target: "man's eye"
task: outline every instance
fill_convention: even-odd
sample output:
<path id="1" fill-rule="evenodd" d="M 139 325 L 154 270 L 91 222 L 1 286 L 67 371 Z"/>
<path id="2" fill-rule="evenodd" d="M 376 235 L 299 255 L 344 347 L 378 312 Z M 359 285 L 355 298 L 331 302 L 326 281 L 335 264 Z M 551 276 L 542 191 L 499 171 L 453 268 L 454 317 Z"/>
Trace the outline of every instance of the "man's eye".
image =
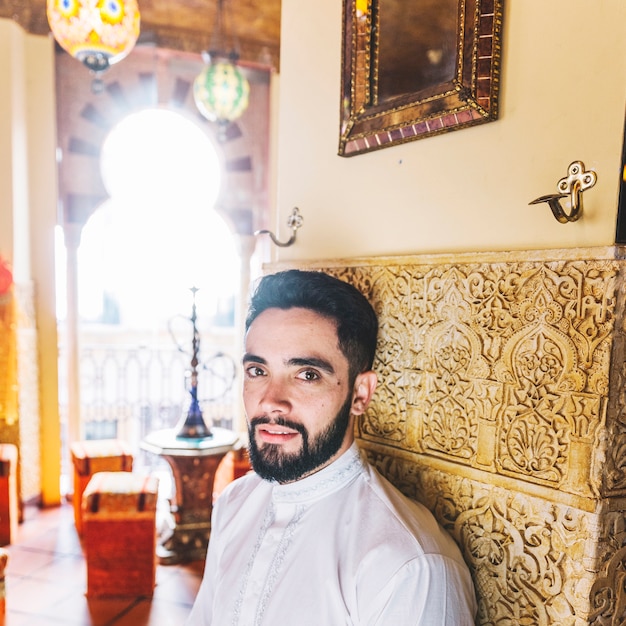
<path id="1" fill-rule="evenodd" d="M 300 374 L 301 378 L 307 381 L 312 381 L 317 380 L 320 378 L 319 374 L 315 371 L 311 370 L 307 370 Z"/>
<path id="2" fill-rule="evenodd" d="M 247 375 L 251 377 L 256 377 L 265 375 L 264 374 L 264 370 L 261 368 L 257 366 L 249 366 L 246 370 Z"/>

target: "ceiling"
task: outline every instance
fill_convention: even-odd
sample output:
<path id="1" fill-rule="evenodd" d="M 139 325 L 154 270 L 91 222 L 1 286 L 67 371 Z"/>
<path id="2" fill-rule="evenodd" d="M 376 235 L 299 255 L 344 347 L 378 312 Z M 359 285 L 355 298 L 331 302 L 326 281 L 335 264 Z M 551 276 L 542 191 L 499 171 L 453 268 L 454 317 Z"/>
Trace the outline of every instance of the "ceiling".
<path id="1" fill-rule="evenodd" d="M 209 47 L 215 22 L 217 0 L 138 0 L 141 17 L 141 34 L 138 44 L 150 45 L 198 53 Z M 280 29 L 280 18 L 281 0 L 224 0 L 225 33 L 237 35 L 241 62 L 279 69 Z M 10 18 L 18 23 L 29 33 L 42 35 L 50 32 L 46 15 L 46 0 L 0 0 L 0 17 Z"/>

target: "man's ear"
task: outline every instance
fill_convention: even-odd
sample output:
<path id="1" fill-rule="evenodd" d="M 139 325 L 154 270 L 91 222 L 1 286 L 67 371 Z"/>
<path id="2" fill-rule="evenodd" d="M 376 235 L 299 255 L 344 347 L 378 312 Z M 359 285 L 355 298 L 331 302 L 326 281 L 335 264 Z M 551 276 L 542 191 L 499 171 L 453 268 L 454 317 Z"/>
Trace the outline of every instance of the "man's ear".
<path id="1" fill-rule="evenodd" d="M 373 371 L 369 370 L 358 374 L 354 384 L 351 411 L 352 415 L 359 415 L 363 414 L 369 405 L 377 385 L 377 374 Z"/>

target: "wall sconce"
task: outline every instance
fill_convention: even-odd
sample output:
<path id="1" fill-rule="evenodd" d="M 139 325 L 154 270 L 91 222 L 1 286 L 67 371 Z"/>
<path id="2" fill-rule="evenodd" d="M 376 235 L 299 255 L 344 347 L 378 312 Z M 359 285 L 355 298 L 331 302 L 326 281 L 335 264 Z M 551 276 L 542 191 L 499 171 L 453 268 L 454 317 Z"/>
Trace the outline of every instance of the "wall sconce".
<path id="1" fill-rule="evenodd" d="M 298 208 L 295 206 L 287 221 L 288 226 L 292 229 L 292 236 L 285 242 L 280 242 L 272 232 L 268 230 L 261 230 L 255 231 L 254 235 L 257 236 L 261 234 L 268 234 L 275 245 L 282 247 L 288 247 L 295 243 L 297 230 L 303 225 L 303 218 L 300 214 Z"/>
<path id="2" fill-rule="evenodd" d="M 218 123 L 218 136 L 220 140 L 224 138 L 226 127 L 233 121 L 239 118 L 248 107 L 250 87 L 248 81 L 236 64 L 239 58 L 237 39 L 233 36 L 230 51 L 227 50 L 226 39 L 224 32 L 224 0 L 218 0 L 215 27 L 212 37 L 210 49 L 201 54 L 206 65 L 194 82 L 193 90 L 195 103 L 202 115 L 210 121 Z"/>
<path id="3" fill-rule="evenodd" d="M 47 17 L 53 35 L 58 44 L 72 56 L 85 65 L 96 77 L 94 84 L 94 92 L 101 88 L 100 75 L 112 65 L 123 59 L 133 48 L 138 38 L 140 29 L 140 14 L 136 0 L 107 0 L 107 2 L 95 2 L 88 0 L 47 0 Z"/>
<path id="4" fill-rule="evenodd" d="M 583 161 L 575 161 L 570 164 L 568 168 L 568 175 L 560 180 L 557 185 L 557 189 L 561 193 L 542 196 L 537 198 L 528 204 L 531 205 L 547 202 L 555 218 L 560 223 L 566 223 L 576 221 L 581 217 L 583 209 L 583 204 L 582 193 L 587 189 L 594 186 L 598 177 L 594 171 L 585 171 L 585 167 Z M 570 212 L 569 214 L 561 207 L 560 200 L 568 197 L 570 198 Z"/>

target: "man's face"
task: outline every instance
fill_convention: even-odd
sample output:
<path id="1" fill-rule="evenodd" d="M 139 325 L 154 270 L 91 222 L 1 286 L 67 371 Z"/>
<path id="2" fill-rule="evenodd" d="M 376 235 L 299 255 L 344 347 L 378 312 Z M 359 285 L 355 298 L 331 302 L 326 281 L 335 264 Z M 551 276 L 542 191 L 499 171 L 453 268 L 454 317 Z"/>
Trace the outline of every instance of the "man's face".
<path id="1" fill-rule="evenodd" d="M 354 394 L 349 379 L 348 361 L 339 348 L 336 327 L 333 322 L 308 309 L 294 308 L 286 310 L 272 308 L 261 313 L 250 326 L 245 341 L 243 397 L 249 428 L 251 462 L 255 471 L 264 478 L 285 482 L 291 482 L 314 472 L 327 465 L 349 448 L 353 440 L 353 420 L 350 410 Z"/>

